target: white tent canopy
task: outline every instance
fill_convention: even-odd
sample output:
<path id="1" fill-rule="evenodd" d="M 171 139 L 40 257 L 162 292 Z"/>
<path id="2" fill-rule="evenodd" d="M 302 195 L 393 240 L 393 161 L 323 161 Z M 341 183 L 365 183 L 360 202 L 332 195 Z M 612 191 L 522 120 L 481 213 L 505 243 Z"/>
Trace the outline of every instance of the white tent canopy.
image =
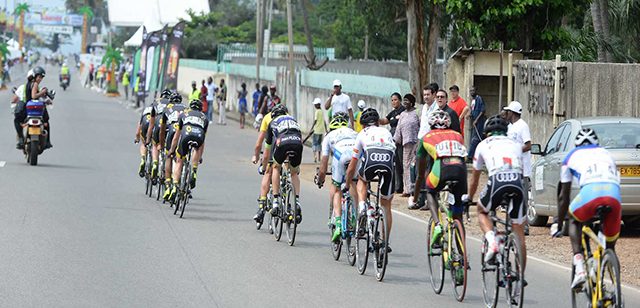
<path id="1" fill-rule="evenodd" d="M 108 10 L 110 23 L 114 26 L 134 27 L 145 25 L 149 17 L 153 17 L 159 24 L 173 26 L 181 19 L 189 20 L 187 11 L 192 10 L 197 13 L 209 13 L 210 10 L 208 0 L 137 0 L 133 1 L 129 0 L 109 0 L 108 5 Z M 149 26 L 146 31 L 151 32 Z"/>
<path id="2" fill-rule="evenodd" d="M 156 14 L 152 14 L 148 16 L 146 21 L 138 29 L 131 38 L 124 43 L 125 46 L 131 46 L 136 47 L 142 45 L 143 35 L 143 28 L 146 28 L 147 33 L 153 32 L 159 30 L 163 28 L 163 26 L 158 19 Z"/>

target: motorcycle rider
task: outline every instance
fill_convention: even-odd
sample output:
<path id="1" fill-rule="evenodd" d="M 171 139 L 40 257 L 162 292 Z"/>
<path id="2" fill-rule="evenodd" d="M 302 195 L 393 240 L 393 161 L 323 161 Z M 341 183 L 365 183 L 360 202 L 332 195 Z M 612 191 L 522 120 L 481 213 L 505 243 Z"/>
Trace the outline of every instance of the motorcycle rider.
<path id="1" fill-rule="evenodd" d="M 60 80 L 61 84 L 66 77 L 68 81 L 68 84 L 70 84 L 70 79 L 69 68 L 66 61 L 62 64 L 60 71 L 59 82 Z"/>
<path id="2" fill-rule="evenodd" d="M 27 82 L 24 86 L 20 86 L 16 91 L 16 95 L 14 96 L 14 100 L 17 104 L 14 113 L 14 125 L 18 138 L 17 149 L 24 149 L 24 138 L 22 124 L 26 118 L 26 103 L 32 100 L 46 99 L 48 96 L 48 90 L 44 86 L 41 90 L 39 86 L 45 75 L 45 71 L 42 67 L 38 66 L 31 70 L 30 70 L 27 76 Z M 51 130 L 49 120 L 49 115 L 45 104 L 43 120 L 48 133 L 47 141 L 45 145 L 45 149 L 53 147 L 51 143 Z"/>

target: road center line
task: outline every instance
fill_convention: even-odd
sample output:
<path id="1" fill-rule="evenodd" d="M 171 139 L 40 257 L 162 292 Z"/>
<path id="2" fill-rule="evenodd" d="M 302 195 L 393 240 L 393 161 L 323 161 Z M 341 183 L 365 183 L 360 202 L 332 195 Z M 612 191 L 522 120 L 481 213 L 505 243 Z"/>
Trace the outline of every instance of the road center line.
<path id="1" fill-rule="evenodd" d="M 548 265 L 570 272 L 571 268 L 560 264 L 537 257 L 529 255 L 527 255 L 527 258 Z M 414 221 L 421 223 L 428 226 L 428 222 L 424 220 L 410 215 L 396 210 L 391 209 L 393 213 L 407 218 Z M 621 284 L 622 287 L 636 292 L 640 294 L 640 289 L 633 286 L 628 285 L 624 284 Z M 473 240 L 482 244 L 482 240 L 476 237 L 471 236 L 467 236 L 467 238 Z"/>
<path id="2" fill-rule="evenodd" d="M 6 165 L 6 161 L 0 161 L 0 168 L 5 166 Z"/>

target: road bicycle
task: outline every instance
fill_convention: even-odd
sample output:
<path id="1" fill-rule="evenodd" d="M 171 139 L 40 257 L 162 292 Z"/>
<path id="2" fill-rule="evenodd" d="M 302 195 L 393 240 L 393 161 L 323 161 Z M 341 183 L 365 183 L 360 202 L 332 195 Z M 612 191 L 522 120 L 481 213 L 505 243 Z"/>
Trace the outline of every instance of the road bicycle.
<path id="1" fill-rule="evenodd" d="M 432 244 L 431 240 L 436 224 L 436 220 L 432 217 L 428 220 L 427 239 L 428 261 L 432 287 L 436 294 L 440 294 L 443 288 L 444 282 L 445 270 L 449 270 L 451 277 L 451 281 L 455 297 L 459 302 L 463 301 L 466 292 L 468 276 L 468 263 L 465 232 L 462 221 L 453 218 L 453 213 L 450 207 L 455 203 L 454 196 L 451 191 L 458 183 L 458 181 L 446 181 L 446 185 L 440 192 L 438 200 L 439 205 L 438 216 L 443 231 L 442 236 L 438 243 Z M 442 218 L 444 212 L 446 219 Z"/>
<path id="2" fill-rule="evenodd" d="M 373 207 L 373 212 L 371 216 L 361 214 L 357 220 L 356 233 L 356 256 L 357 270 L 361 275 L 365 273 L 368 261 L 369 253 L 372 253 L 376 279 L 382 281 L 385 274 L 388 261 L 388 239 L 386 238 L 388 233 L 386 221 L 387 214 L 384 209 L 379 204 L 381 187 L 384 183 L 382 174 L 390 171 L 384 170 L 377 170 L 375 174 L 374 180 L 370 181 L 367 188 L 367 208 Z M 372 191 L 371 186 L 372 181 L 378 183 L 376 191 Z"/>
<path id="3" fill-rule="evenodd" d="M 341 255 L 342 246 L 346 244 L 348 262 L 352 267 L 356 261 L 356 242 L 355 238 L 356 228 L 356 209 L 351 196 L 348 190 L 341 190 L 341 206 L 342 210 L 341 223 L 341 238 L 337 241 L 331 241 L 331 249 L 334 260 L 338 261 Z M 329 224 L 328 222 L 331 237 L 336 229 L 335 218 L 333 208 L 333 198 L 331 198 L 329 204 Z M 319 167 L 318 169 L 317 167 L 314 182 L 320 189 L 322 186 L 318 180 Z M 326 175 L 331 175 L 331 172 L 327 172 Z"/>
<path id="4" fill-rule="evenodd" d="M 281 167 L 280 178 L 280 207 L 277 215 L 271 215 L 270 218 L 271 225 L 276 241 L 280 241 L 284 224 L 286 226 L 285 230 L 287 235 L 288 245 L 293 246 L 296 236 L 298 221 L 296 217 L 301 213 L 299 208 L 294 209 L 297 203 L 297 198 L 293 188 L 290 171 L 289 158 L 297 153 L 294 152 L 286 152 L 287 159 L 283 163 Z"/>
<path id="5" fill-rule="evenodd" d="M 159 155 L 159 161 L 157 169 L 157 179 L 158 189 L 156 199 L 158 201 L 161 199 L 162 195 L 166 188 L 165 177 L 165 168 L 166 154 L 164 149 L 161 149 Z"/>
<path id="6" fill-rule="evenodd" d="M 182 172 L 179 185 L 177 189 L 177 194 L 172 204 L 175 205 L 174 214 L 175 216 L 180 209 L 180 218 L 183 218 L 184 212 L 187 205 L 191 196 L 191 189 L 190 185 L 191 173 L 193 172 L 191 162 L 192 153 L 199 147 L 199 143 L 195 141 L 187 141 L 188 148 L 186 157 L 182 158 L 183 160 Z"/>
<path id="7" fill-rule="evenodd" d="M 621 292 L 620 275 L 620 264 L 614 250 L 606 248 L 606 240 L 601 230 L 605 217 L 612 209 L 608 206 L 598 206 L 596 209 L 596 214 L 593 220 L 582 227 L 582 233 L 581 244 L 587 278 L 583 288 L 571 291 L 572 301 L 573 307 L 590 307 L 594 308 L 605 307 L 624 307 L 624 304 Z M 572 271 L 571 280 L 573 281 L 575 273 L 575 269 L 573 266 Z M 591 250 L 593 244 L 595 249 Z"/>
<path id="8" fill-rule="evenodd" d="M 524 273 L 524 260 L 522 244 L 520 238 L 513 232 L 509 213 L 506 214 L 506 219 L 502 219 L 496 216 L 496 212 L 491 210 L 490 215 L 493 222 L 495 235 L 499 248 L 493 260 L 486 262 L 484 260 L 489 244 L 485 237 L 483 242 L 481 254 L 483 291 L 483 296 L 486 307 L 496 307 L 497 305 L 500 288 L 504 288 L 507 302 L 512 307 L 522 307 L 523 303 L 525 282 Z M 500 205 L 508 209 L 515 196 L 515 193 L 504 193 L 501 199 Z M 498 224 L 504 226 L 504 230 L 499 230 L 496 226 Z"/>
<path id="9" fill-rule="evenodd" d="M 146 151 L 144 172 L 145 184 L 146 186 L 145 195 L 152 197 L 153 184 L 152 181 L 152 164 L 153 166 L 151 149 L 152 147 L 151 143 L 149 143 L 145 145 Z"/>

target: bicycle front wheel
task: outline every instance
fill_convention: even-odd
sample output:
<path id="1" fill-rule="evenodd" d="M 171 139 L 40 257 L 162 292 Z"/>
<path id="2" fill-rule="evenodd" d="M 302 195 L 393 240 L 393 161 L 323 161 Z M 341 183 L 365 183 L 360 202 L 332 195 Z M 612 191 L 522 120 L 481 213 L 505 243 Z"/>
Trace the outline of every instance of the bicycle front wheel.
<path id="1" fill-rule="evenodd" d="M 191 168 L 189 163 L 185 163 L 185 167 L 183 173 L 182 187 L 181 191 L 184 193 L 182 203 L 180 218 L 183 218 L 184 212 L 187 204 L 189 200 L 190 188 L 190 184 Z"/>
<path id="2" fill-rule="evenodd" d="M 620 275 L 620 268 L 619 261 L 614 251 L 610 249 L 605 250 L 600 269 L 601 275 L 600 280 L 601 294 L 602 298 L 600 299 L 602 307 L 623 307 L 623 301 L 621 292 Z"/>
<path id="3" fill-rule="evenodd" d="M 451 279 L 454 292 L 456 299 L 461 302 L 465 296 L 467 284 L 467 274 L 468 268 L 465 239 L 465 234 L 460 220 L 456 219 L 453 223 L 452 230 L 451 253 L 449 258 L 450 266 Z"/>
<path id="4" fill-rule="evenodd" d="M 358 218 L 356 229 L 356 238 L 355 236 L 356 244 L 356 259 L 357 269 L 358 273 L 362 275 L 365 273 L 368 261 L 369 251 L 369 240 L 370 242 L 369 234 L 367 226 L 367 220 L 366 215 L 362 215 L 364 216 Z"/>
<path id="5" fill-rule="evenodd" d="M 440 294 L 443 288 L 444 282 L 444 275 L 445 271 L 444 266 L 444 261 L 442 253 L 442 246 L 432 248 L 432 244 L 431 240 L 436 224 L 435 220 L 432 218 L 430 218 L 428 223 L 427 236 L 427 252 L 429 269 L 431 284 L 433 289 L 436 294 Z"/>
<path id="6" fill-rule="evenodd" d="M 297 212 L 296 206 L 297 200 L 295 196 L 292 196 L 292 190 L 287 194 L 286 215 L 286 232 L 289 246 L 293 246 L 295 241 L 297 228 L 296 212 Z"/>
<path id="7" fill-rule="evenodd" d="M 483 296 L 485 304 L 485 307 L 496 307 L 498 299 L 499 291 L 499 284 L 500 274 L 499 265 L 497 260 L 498 256 L 493 259 L 496 261 L 489 262 L 485 262 L 484 260 L 489 244 L 485 237 L 483 241 L 481 253 L 481 267 L 483 290 Z"/>
<path id="8" fill-rule="evenodd" d="M 346 220 L 347 224 L 346 228 L 342 228 L 347 230 L 346 238 L 346 242 L 348 257 L 348 263 L 352 266 L 356 263 L 356 245 L 357 241 L 354 237 L 356 230 L 356 212 L 355 208 L 351 202 L 348 202 L 346 211 L 343 212 L 348 215 Z"/>
<path id="9" fill-rule="evenodd" d="M 376 278 L 380 283 L 383 280 L 388 262 L 388 245 L 389 241 L 388 236 L 388 231 L 386 223 L 386 216 L 384 208 L 379 208 L 378 217 L 376 220 L 374 231 L 374 245 L 373 243 L 374 251 L 374 259 Z"/>
<path id="10" fill-rule="evenodd" d="M 505 291 L 508 303 L 513 307 L 523 307 L 524 287 L 524 260 L 522 244 L 521 245 L 520 238 L 515 234 L 513 233 L 509 235 L 507 242 L 507 246 L 505 250 L 506 255 L 504 257 L 507 261 L 504 269 L 506 273 L 505 287 Z"/>
<path id="11" fill-rule="evenodd" d="M 283 210 L 283 206 L 281 205 L 279 209 L 279 211 L 278 215 L 272 215 L 272 220 L 271 218 L 273 234 L 276 240 L 276 241 L 280 241 L 282 235 L 283 223 L 283 217 L 285 217 Z M 280 204 L 284 203 L 281 200 Z"/>

